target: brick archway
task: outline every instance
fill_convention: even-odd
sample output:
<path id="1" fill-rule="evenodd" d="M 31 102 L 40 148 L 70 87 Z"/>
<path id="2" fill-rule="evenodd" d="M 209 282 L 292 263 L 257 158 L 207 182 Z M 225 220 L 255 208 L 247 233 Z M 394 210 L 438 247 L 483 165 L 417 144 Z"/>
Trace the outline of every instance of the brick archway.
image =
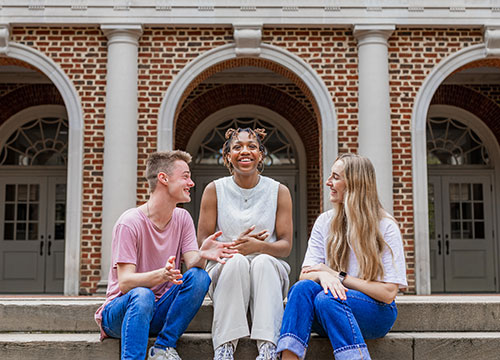
<path id="1" fill-rule="evenodd" d="M 64 105 L 64 102 L 59 92 L 55 86 L 51 84 L 34 84 L 23 86 L 8 93 L 4 96 L 0 98 L 0 126 L 13 115 L 24 109 L 32 106 L 45 105 Z"/>
<path id="2" fill-rule="evenodd" d="M 320 155 L 321 148 L 318 121 L 306 106 L 288 94 L 270 86 L 258 84 L 232 84 L 219 86 L 200 95 L 183 108 L 177 118 L 175 129 L 175 148 L 186 149 L 189 139 L 199 124 L 210 115 L 224 108 L 240 104 L 258 105 L 269 109 L 279 114 L 289 121 L 302 139 L 306 151 L 307 191 L 307 225 L 309 232 L 312 227 L 314 221 L 320 211 L 322 185 L 319 180 L 321 176 Z"/>

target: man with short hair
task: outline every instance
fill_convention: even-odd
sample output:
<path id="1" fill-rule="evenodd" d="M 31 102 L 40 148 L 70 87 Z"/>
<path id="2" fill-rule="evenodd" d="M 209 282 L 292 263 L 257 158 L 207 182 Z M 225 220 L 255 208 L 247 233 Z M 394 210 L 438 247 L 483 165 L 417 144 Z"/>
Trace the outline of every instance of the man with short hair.
<path id="1" fill-rule="evenodd" d="M 157 336 L 155 343 L 149 350 L 148 359 L 155 360 L 180 359 L 175 349 L 177 341 L 197 312 L 202 303 L 210 283 L 210 279 L 204 268 L 207 259 L 225 263 L 225 258 L 231 257 L 235 250 L 230 249 L 231 244 L 222 243 L 214 240 L 222 233 L 215 233 L 205 239 L 199 250 L 197 244 L 193 220 L 187 211 L 176 206 L 190 201 L 190 188 L 194 186 L 189 168 L 191 157 L 188 153 L 178 150 L 152 153 L 147 160 L 146 176 L 150 189 L 150 198 L 145 204 L 125 211 L 117 221 L 113 229 L 112 252 L 112 260 L 105 303 L 97 311 L 95 317 L 101 329 L 101 339 L 108 337 L 121 338 L 121 359 L 145 359 L 149 335 Z M 183 275 L 179 270 L 181 258 L 188 269 Z"/>

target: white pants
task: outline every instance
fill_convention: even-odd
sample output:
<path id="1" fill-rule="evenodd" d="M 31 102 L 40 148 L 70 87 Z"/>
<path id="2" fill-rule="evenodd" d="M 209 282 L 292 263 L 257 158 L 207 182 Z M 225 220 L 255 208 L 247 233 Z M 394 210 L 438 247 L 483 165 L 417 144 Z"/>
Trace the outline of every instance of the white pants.
<path id="1" fill-rule="evenodd" d="M 245 256 L 236 254 L 223 265 L 218 263 L 210 263 L 207 270 L 212 280 L 209 290 L 209 296 L 213 299 L 214 313 L 212 331 L 214 349 L 223 344 L 230 341 L 236 346 L 238 339 L 250 335 L 251 339 L 263 341 L 270 341 L 276 345 L 279 336 L 283 312 L 283 300 L 286 296 L 289 285 L 288 275 L 290 268 L 286 262 L 265 254 Z M 250 333 L 247 317 L 247 313 L 249 306 L 252 323 L 252 328 Z"/>

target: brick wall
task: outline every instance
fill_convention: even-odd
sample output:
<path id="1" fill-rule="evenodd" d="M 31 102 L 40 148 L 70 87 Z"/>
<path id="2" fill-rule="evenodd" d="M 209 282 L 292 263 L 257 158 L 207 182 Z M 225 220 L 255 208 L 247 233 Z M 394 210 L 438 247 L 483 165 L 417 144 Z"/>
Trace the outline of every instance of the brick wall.
<path id="1" fill-rule="evenodd" d="M 105 79 L 106 73 L 107 41 L 98 27 L 12 27 L 12 40 L 34 48 L 47 55 L 61 67 L 72 81 L 80 97 L 84 115 L 84 163 L 82 223 L 81 293 L 93 293 L 100 276 L 102 161 L 104 137 Z M 402 228 L 408 265 L 410 292 L 414 290 L 414 244 L 411 160 L 411 115 L 416 95 L 429 72 L 445 57 L 465 47 L 482 42 L 481 29 L 408 29 L 397 29 L 389 40 L 390 92 L 393 150 L 395 215 Z M 211 49 L 233 42 L 231 27 L 211 28 L 162 28 L 146 27 L 139 43 L 139 63 L 138 204 L 146 200 L 147 190 L 142 178 L 147 154 L 155 150 L 157 145 L 157 117 L 165 92 L 176 75 L 189 61 Z M 357 151 L 357 112 L 358 104 L 357 45 L 350 29 L 331 29 L 266 27 L 263 32 L 263 42 L 289 50 L 310 65 L 323 80 L 332 97 L 338 121 L 339 152 Z M 259 62 L 255 59 L 236 59 L 230 62 L 211 67 L 198 77 L 185 92 L 180 105 L 201 82 L 217 72 L 231 67 L 256 65 L 268 68 L 291 80 L 302 92 L 311 104 L 315 117 L 319 119 L 317 106 L 309 91 L 299 77 L 276 64 Z M 318 156 L 310 169 L 320 174 L 321 156 L 318 150 Z M 316 149 L 321 149 L 321 129 L 318 121 Z M 318 178 L 317 197 L 321 197 L 323 179 Z M 180 115 L 181 106 L 174 110 Z"/>

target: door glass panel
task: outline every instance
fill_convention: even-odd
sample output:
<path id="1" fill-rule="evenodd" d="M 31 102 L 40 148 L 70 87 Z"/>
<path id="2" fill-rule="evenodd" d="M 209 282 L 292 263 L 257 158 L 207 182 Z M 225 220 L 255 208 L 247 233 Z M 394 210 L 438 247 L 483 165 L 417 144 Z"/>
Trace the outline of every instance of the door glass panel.
<path id="1" fill-rule="evenodd" d="M 474 200 L 483 200 L 483 193 L 482 184 L 473 184 L 473 192 Z"/>
<path id="2" fill-rule="evenodd" d="M 4 240 L 14 240 L 14 224 L 12 223 L 5 223 L 4 226 Z"/>
<path id="3" fill-rule="evenodd" d="M 450 202 L 450 213 L 451 219 L 460 219 L 460 203 L 456 202 L 452 202 L 451 204 Z"/>
<path id="4" fill-rule="evenodd" d="M 460 188 L 459 184 L 449 184 L 449 187 L 450 201 L 455 202 L 460 200 Z"/>
<path id="5" fill-rule="evenodd" d="M 16 192 L 15 185 L 11 184 L 7 185 L 6 184 L 5 200 L 8 201 L 15 201 L 15 196 Z"/>
<path id="6" fill-rule="evenodd" d="M 38 238 L 38 224 L 36 223 L 29 223 L 28 227 L 29 231 L 28 238 L 30 240 L 37 240 Z"/>
<path id="7" fill-rule="evenodd" d="M 462 203 L 462 219 L 472 219 L 472 204 L 470 203 Z"/>
<path id="8" fill-rule="evenodd" d="M 56 215 L 55 217 L 56 221 L 64 221 L 65 219 L 65 204 L 56 204 Z"/>
<path id="9" fill-rule="evenodd" d="M 16 230 L 16 240 L 26 240 L 26 223 L 17 223 Z"/>
<path id="10" fill-rule="evenodd" d="M 483 239 L 485 238 L 484 223 L 485 222 L 480 222 L 476 221 L 474 224 L 474 231 L 475 239 Z"/>
<path id="11" fill-rule="evenodd" d="M 63 223 L 56 223 L 55 226 L 55 239 L 58 240 L 64 240 L 65 226 L 65 224 Z"/>
<path id="12" fill-rule="evenodd" d="M 4 219 L 7 220 L 15 220 L 15 204 L 5 204 L 5 210 Z"/>
<path id="13" fill-rule="evenodd" d="M 39 198 L 39 185 L 37 184 L 34 184 L 30 185 L 30 201 L 33 202 L 38 202 Z"/>
<path id="14" fill-rule="evenodd" d="M 18 221 L 22 221 L 27 219 L 27 206 L 26 204 L 18 203 L 17 210 L 17 219 Z"/>
<path id="15" fill-rule="evenodd" d="M 18 196 L 17 200 L 26 202 L 28 198 L 28 186 L 26 185 L 18 185 Z"/>
<path id="16" fill-rule="evenodd" d="M 38 204 L 30 204 L 29 207 L 29 220 L 37 220 L 39 219 Z"/>
<path id="17" fill-rule="evenodd" d="M 484 219 L 484 216 L 483 203 L 475 203 L 474 206 L 474 219 Z"/>
<path id="18" fill-rule="evenodd" d="M 60 202 L 65 203 L 66 199 L 66 184 L 56 184 L 56 202 Z"/>
<path id="19" fill-rule="evenodd" d="M 470 184 L 461 184 L 461 189 L 460 200 L 463 201 L 467 201 L 471 200 Z"/>
<path id="20" fill-rule="evenodd" d="M 465 239 L 472 239 L 473 237 L 472 222 L 467 221 L 463 221 L 465 222 L 462 222 L 462 238 Z"/>

